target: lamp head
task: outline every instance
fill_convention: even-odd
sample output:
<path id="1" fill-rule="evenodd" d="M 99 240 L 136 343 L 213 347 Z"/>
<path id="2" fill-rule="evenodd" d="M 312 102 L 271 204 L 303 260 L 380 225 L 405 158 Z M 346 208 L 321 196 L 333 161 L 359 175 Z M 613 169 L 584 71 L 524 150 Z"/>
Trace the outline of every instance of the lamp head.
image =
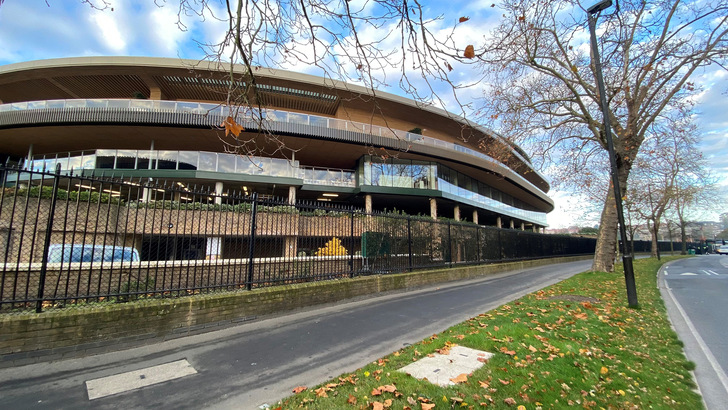
<path id="1" fill-rule="evenodd" d="M 586 10 L 590 14 L 595 14 L 612 6 L 612 0 L 604 0 L 594 5 L 593 5 Z"/>

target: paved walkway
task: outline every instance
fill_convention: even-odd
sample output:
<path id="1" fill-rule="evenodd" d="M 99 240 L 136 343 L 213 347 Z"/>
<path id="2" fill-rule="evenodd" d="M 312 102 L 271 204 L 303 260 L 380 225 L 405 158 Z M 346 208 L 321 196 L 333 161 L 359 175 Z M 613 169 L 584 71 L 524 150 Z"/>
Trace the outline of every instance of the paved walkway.
<path id="1" fill-rule="evenodd" d="M 288 395 L 296 385 L 313 386 L 347 371 L 355 370 L 369 362 L 502 304 L 588 269 L 592 261 L 582 261 L 503 273 L 483 278 L 311 309 L 283 316 L 264 319 L 222 330 L 143 347 L 78 359 L 0 370 L 0 408 L 47 409 L 83 408 L 106 409 L 126 408 L 199 409 L 256 409 L 265 404 L 271 404 Z"/>

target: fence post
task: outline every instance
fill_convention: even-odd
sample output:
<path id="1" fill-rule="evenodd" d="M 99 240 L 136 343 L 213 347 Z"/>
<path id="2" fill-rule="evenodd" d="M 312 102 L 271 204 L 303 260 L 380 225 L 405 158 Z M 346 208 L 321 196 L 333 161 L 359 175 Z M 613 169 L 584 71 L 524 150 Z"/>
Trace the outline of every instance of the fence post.
<path id="1" fill-rule="evenodd" d="M 413 267 L 413 254 L 412 245 L 411 224 L 411 216 L 407 216 L 407 224 L 408 242 L 409 264 L 409 270 L 412 271 Z"/>
<path id="2" fill-rule="evenodd" d="M 255 244 L 256 232 L 257 228 L 256 223 L 258 195 L 255 191 L 252 196 L 253 201 L 252 205 L 251 214 L 251 230 L 249 242 L 249 256 L 248 271 L 246 283 L 247 290 L 251 290 L 254 274 L 254 264 L 253 259 L 255 248 Z"/>
<path id="3" fill-rule="evenodd" d="M 42 304 L 44 292 L 45 282 L 47 272 L 48 254 L 51 238 L 55 208 L 57 200 L 57 194 L 60 180 L 61 164 L 59 163 L 56 167 L 54 178 L 49 212 L 46 229 L 46 233 L 44 241 L 42 265 L 41 266 L 38 290 L 38 295 L 36 303 L 36 313 L 42 313 Z M 42 189 L 40 191 L 42 194 Z"/>
<path id="4" fill-rule="evenodd" d="M 451 267 L 452 265 L 452 259 L 453 261 L 452 252 L 452 244 L 451 227 L 451 223 L 448 219 L 448 263 Z"/>
<path id="5" fill-rule="evenodd" d="M 481 258 L 480 239 L 480 234 L 481 228 L 478 226 L 476 226 L 476 253 L 477 263 L 481 262 Z"/>
<path id="6" fill-rule="evenodd" d="M 355 209 L 352 208 L 351 212 L 350 231 L 350 259 L 349 263 L 350 267 L 350 278 L 354 278 L 354 242 L 355 244 L 354 235 L 354 223 Z"/>
<path id="7" fill-rule="evenodd" d="M 500 228 L 498 228 L 498 248 L 501 261 L 505 259 L 505 254 L 502 242 L 502 229 Z"/>

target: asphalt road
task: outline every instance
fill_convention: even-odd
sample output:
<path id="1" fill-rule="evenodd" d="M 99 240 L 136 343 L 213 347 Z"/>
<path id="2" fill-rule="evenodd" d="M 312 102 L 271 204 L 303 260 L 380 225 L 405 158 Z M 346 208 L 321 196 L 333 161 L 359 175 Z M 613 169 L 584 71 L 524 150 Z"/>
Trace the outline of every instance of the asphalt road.
<path id="1" fill-rule="evenodd" d="M 659 286 L 666 304 L 670 318 L 680 338 L 685 344 L 686 357 L 696 363 L 696 379 L 708 409 L 728 409 L 728 329 L 726 317 L 728 313 L 728 256 L 714 255 L 702 255 L 694 258 L 677 260 L 663 267 L 659 274 Z"/>
<path id="2" fill-rule="evenodd" d="M 583 261 L 504 273 L 483 278 L 311 309 L 283 316 L 269 318 L 213 332 L 128 350 L 76 359 L 0 370 L 0 409 L 114 409 L 119 408 L 200 409 L 256 409 L 289 395 L 295 386 L 313 386 L 345 372 L 354 370 L 376 359 L 502 304 L 588 269 L 592 261 Z M 148 367 L 181 364 L 187 371 L 191 367 L 194 374 L 116 394 L 93 399 L 105 386 L 112 388 L 121 381 L 99 379 L 133 371 L 140 371 L 125 376 L 133 383 L 163 377 L 163 371 Z M 182 375 L 180 366 L 167 371 L 171 376 Z"/>

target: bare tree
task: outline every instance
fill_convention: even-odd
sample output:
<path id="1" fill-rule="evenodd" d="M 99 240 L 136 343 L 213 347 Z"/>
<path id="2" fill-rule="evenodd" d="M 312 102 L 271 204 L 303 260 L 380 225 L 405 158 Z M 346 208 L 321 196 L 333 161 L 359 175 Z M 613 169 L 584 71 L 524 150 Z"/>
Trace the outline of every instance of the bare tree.
<path id="1" fill-rule="evenodd" d="M 706 166 L 702 153 L 697 148 L 698 130 L 691 120 L 691 112 L 680 112 L 677 118 L 670 118 L 655 125 L 643 144 L 643 149 L 636 161 L 634 171 L 630 177 L 630 185 L 627 191 L 627 196 L 635 205 L 634 210 L 649 222 L 652 241 L 652 256 L 660 258 L 658 245 L 659 233 L 663 217 L 671 213 L 677 215 L 678 225 L 682 226 L 681 234 L 684 245 L 686 241 L 684 229 L 686 223 L 685 212 L 687 205 L 692 204 L 705 193 L 711 191 L 715 182 Z"/>
<path id="2" fill-rule="evenodd" d="M 606 144 L 593 65 L 590 58 L 586 30 L 587 15 L 579 1 L 506 0 L 501 4 L 504 14 L 502 23 L 477 53 L 483 67 L 487 84 L 482 105 L 484 117 L 490 125 L 534 150 L 536 159 L 544 163 L 557 162 L 571 171 L 562 175 L 564 187 L 578 187 L 603 169 L 606 161 Z M 622 0 L 611 14 L 600 16 L 598 31 L 609 110 L 608 120 L 615 135 L 615 147 L 619 180 L 624 195 L 632 166 L 650 130 L 662 123 L 668 114 L 688 107 L 696 86 L 689 79 L 699 69 L 713 62 L 724 64 L 727 55 L 728 5 L 727 0 L 690 1 L 668 0 Z M 616 245 L 617 219 L 612 188 L 602 187 L 606 191 L 593 270 L 612 271 Z"/>

